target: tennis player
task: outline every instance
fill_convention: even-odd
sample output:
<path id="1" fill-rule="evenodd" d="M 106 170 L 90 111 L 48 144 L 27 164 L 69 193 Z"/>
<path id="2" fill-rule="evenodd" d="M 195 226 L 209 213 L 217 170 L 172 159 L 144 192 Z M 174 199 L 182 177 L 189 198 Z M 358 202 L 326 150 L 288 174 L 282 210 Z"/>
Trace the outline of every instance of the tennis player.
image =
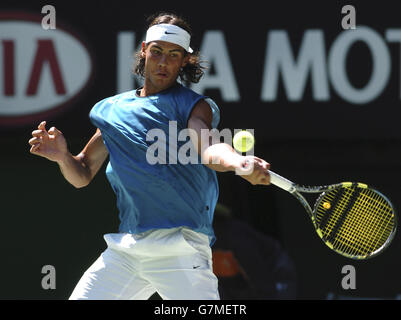
<path id="1" fill-rule="evenodd" d="M 29 141 L 31 153 L 57 162 L 66 180 L 78 189 L 89 184 L 109 156 L 106 175 L 116 195 L 120 221 L 119 232 L 103 235 L 108 247 L 84 274 L 69 299 L 147 299 L 156 292 L 164 299 L 219 299 L 217 277 L 213 274 L 211 247 L 215 240 L 212 224 L 213 214 L 218 197 L 218 184 L 216 172 L 240 171 L 246 160 L 254 170 L 241 176 L 253 184 L 269 184 L 268 162 L 253 156 L 243 156 L 235 152 L 230 144 L 220 143 L 212 144 L 201 139 L 201 130 L 216 127 L 219 121 L 219 109 L 210 98 L 196 93 L 178 82 L 198 82 L 203 73 L 198 56 L 190 47 L 191 29 L 183 19 L 173 14 L 159 14 L 151 22 L 139 53 L 135 72 L 145 77 L 141 88 L 101 100 L 90 111 L 90 120 L 98 129 L 80 153 L 74 157 L 68 150 L 66 141 L 61 131 L 54 127 L 47 130 L 45 121 L 39 124 Z M 150 164 L 147 160 L 147 152 L 152 142 L 146 134 L 152 129 L 158 128 L 166 133 L 166 150 L 169 150 L 169 124 L 175 122 L 178 130 L 190 129 L 197 133 L 190 138 L 202 161 L 194 164 L 170 163 Z M 167 152 L 167 160 L 172 155 Z"/>

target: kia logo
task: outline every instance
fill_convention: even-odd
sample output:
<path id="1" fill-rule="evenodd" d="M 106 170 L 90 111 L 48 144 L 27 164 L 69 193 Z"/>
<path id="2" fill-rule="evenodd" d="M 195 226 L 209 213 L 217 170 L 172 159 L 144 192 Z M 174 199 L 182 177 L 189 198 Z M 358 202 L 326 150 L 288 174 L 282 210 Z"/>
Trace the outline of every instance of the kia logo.
<path id="1" fill-rule="evenodd" d="M 64 27 L 57 20 L 57 28 L 53 30 L 45 30 L 41 24 L 42 16 L 24 13 L 12 13 L 0 12 L 0 122 L 0 126 L 12 126 L 31 125 L 40 120 L 47 119 L 73 106 L 78 98 L 86 88 L 91 79 L 93 72 L 93 64 L 90 52 L 82 40 L 75 34 Z"/>

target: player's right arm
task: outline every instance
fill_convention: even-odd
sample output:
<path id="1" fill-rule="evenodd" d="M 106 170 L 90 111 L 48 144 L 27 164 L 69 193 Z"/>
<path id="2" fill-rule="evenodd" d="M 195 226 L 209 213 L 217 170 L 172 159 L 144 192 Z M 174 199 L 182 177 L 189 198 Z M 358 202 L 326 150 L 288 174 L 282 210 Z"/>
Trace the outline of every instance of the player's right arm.
<path id="1" fill-rule="evenodd" d="M 31 146 L 30 153 L 44 157 L 52 161 L 57 162 L 63 175 L 67 181 L 77 188 L 85 187 L 89 184 L 102 166 L 108 155 L 108 151 L 103 141 L 99 128 L 80 153 L 75 156 L 69 152 L 66 141 L 61 131 L 53 127 L 47 131 L 45 127 L 46 122 L 44 121 L 39 124 L 38 129 L 32 132 L 32 138 L 28 141 Z"/>

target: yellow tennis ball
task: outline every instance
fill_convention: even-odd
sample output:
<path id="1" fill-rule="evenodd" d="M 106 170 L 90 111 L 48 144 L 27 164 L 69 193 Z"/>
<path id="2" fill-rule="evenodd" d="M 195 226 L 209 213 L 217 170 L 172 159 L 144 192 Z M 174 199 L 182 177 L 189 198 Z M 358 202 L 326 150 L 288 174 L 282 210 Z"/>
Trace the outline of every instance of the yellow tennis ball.
<path id="1" fill-rule="evenodd" d="M 244 130 L 236 133 L 233 138 L 233 145 L 236 150 L 240 152 L 246 152 L 252 149 L 254 145 L 255 139 L 254 141 L 254 136 L 249 132 Z"/>

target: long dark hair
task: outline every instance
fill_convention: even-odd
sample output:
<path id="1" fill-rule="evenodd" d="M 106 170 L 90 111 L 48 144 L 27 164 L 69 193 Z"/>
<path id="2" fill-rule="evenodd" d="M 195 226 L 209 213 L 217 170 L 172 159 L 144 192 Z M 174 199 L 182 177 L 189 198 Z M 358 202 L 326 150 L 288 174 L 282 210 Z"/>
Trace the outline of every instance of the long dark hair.
<path id="1" fill-rule="evenodd" d="M 188 85 L 191 83 L 198 83 L 201 78 L 204 74 L 203 70 L 207 67 L 200 65 L 205 61 L 201 61 L 199 52 L 195 52 L 191 53 L 187 52 L 184 54 L 189 55 L 189 60 L 185 67 L 180 70 L 179 75 L 180 80 L 186 85 Z M 153 15 L 146 20 L 150 23 L 148 27 L 149 28 L 154 25 L 161 24 L 172 24 L 182 28 L 188 32 L 192 37 L 192 31 L 190 25 L 181 17 L 173 13 L 158 13 L 160 14 Z M 144 77 L 145 58 L 141 56 L 141 51 L 136 53 L 136 62 L 133 68 L 133 72 L 138 75 Z"/>

